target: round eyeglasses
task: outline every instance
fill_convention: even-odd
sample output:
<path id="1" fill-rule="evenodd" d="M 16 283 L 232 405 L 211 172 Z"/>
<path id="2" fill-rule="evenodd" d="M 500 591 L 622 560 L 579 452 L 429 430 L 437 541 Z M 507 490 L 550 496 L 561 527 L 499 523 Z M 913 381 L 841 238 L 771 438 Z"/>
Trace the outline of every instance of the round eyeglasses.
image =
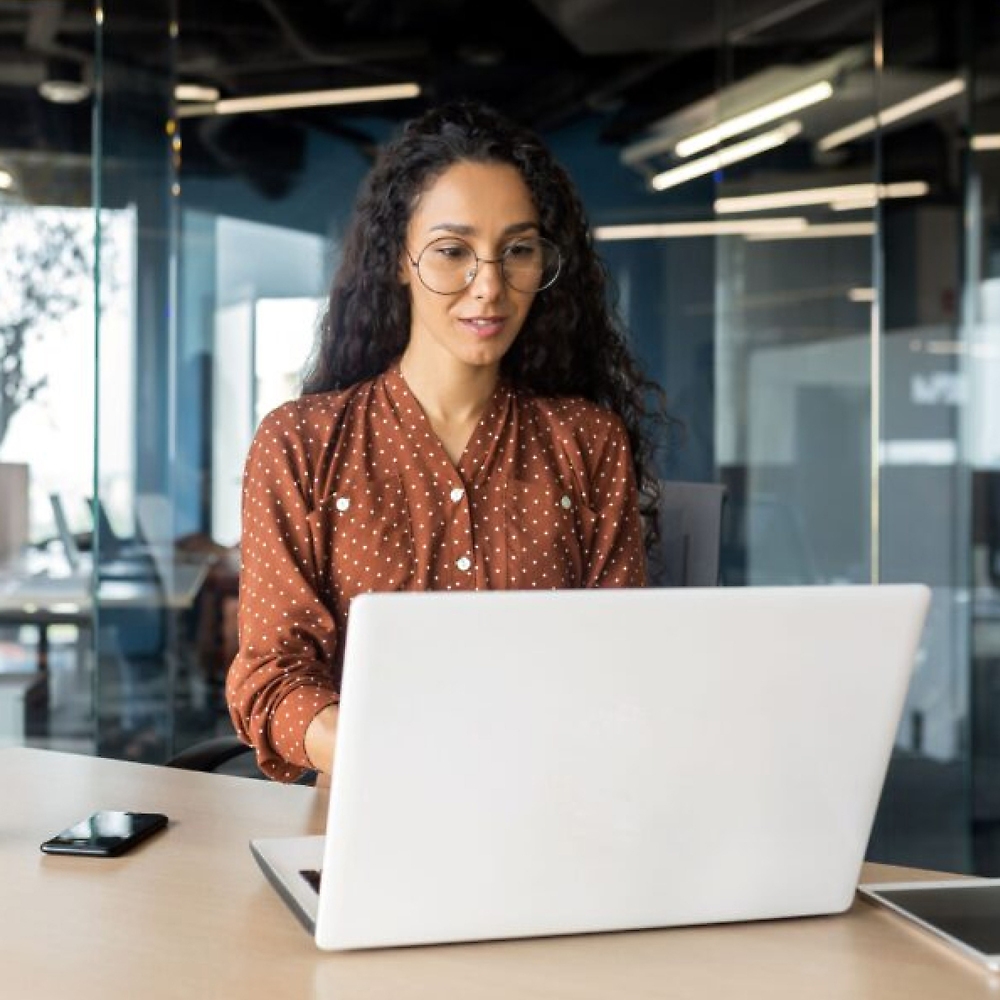
<path id="1" fill-rule="evenodd" d="M 471 285 L 482 263 L 498 263 L 505 282 L 516 291 L 532 294 L 550 287 L 556 280 L 561 270 L 562 258 L 557 245 L 542 237 L 523 237 L 506 246 L 498 258 L 480 258 L 469 244 L 460 238 L 448 236 L 436 239 L 424 247 L 415 260 L 407 250 L 407 255 L 414 266 L 422 283 L 432 292 L 443 295 L 456 294 Z"/>

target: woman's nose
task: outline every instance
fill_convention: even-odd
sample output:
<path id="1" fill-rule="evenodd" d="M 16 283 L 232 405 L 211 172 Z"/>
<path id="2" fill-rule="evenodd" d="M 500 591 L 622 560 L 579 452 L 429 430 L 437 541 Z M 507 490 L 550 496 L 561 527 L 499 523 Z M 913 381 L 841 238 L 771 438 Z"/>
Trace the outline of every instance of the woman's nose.
<path id="1" fill-rule="evenodd" d="M 476 298 L 491 299 L 498 297 L 504 289 L 505 281 L 502 270 L 502 258 L 497 260 L 480 258 L 476 273 L 470 285 L 470 289 Z"/>

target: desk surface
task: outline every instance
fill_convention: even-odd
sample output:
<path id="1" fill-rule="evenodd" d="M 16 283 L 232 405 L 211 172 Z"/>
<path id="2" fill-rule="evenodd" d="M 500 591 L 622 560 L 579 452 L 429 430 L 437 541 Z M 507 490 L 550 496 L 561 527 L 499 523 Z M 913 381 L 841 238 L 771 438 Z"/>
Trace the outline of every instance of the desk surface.
<path id="1" fill-rule="evenodd" d="M 263 877 L 247 849 L 249 838 L 323 832 L 326 794 L 315 789 L 14 747 L 0 752 L 0 861 L 3 883 L 0 911 L 0 993 L 10 998 L 202 998 L 293 997 L 445 1000 L 449 998 L 647 998 L 658 997 L 891 1000 L 954 997 L 996 997 L 1000 980 L 889 914 L 858 900 L 846 915 L 760 923 L 338 954 L 320 952 Z M 37 848 L 42 840 L 99 807 L 167 812 L 170 828 L 122 859 L 95 859 L 45 856 Z M 909 870 L 867 865 L 867 880 L 920 877 Z"/>

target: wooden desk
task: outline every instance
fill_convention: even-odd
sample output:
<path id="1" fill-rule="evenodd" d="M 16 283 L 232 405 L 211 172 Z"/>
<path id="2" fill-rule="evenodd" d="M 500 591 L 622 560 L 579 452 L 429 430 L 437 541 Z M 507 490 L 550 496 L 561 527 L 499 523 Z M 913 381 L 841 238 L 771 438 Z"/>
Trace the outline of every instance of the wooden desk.
<path id="1" fill-rule="evenodd" d="M 0 977 L 0 994 L 18 1000 L 60 998 L 212 998 L 378 998 L 434 1000 L 477 998 L 685 998 L 906 1000 L 996 997 L 1000 981 L 889 914 L 859 901 L 843 916 L 643 932 L 337 954 L 320 952 L 256 867 L 246 844 L 251 837 L 321 832 L 325 821 L 326 795 L 318 790 L 21 748 L 0 750 Z M 42 840 L 99 807 L 168 812 L 172 826 L 129 855 L 115 860 L 42 856 L 37 847 Z M 916 877 L 912 871 L 870 865 L 866 879 Z"/>

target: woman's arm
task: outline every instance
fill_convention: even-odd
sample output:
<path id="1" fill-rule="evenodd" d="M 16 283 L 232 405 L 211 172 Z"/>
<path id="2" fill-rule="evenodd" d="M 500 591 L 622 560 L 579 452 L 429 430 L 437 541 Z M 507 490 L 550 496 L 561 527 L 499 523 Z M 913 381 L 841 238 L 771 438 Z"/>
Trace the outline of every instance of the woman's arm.
<path id="1" fill-rule="evenodd" d="M 292 402 L 269 414 L 257 430 L 244 467 L 238 652 L 228 672 L 226 694 L 231 716 L 239 736 L 255 749 L 260 769 L 277 780 L 292 781 L 311 766 L 321 768 L 332 759 L 332 741 L 326 734 L 315 749 L 317 760 L 307 751 L 306 734 L 317 717 L 339 700 L 332 673 L 338 638 L 334 617 L 320 596 L 321 587 L 309 527 L 311 473 L 297 407 Z"/>
<path id="2" fill-rule="evenodd" d="M 583 587 L 640 587 L 646 585 L 646 560 L 638 494 L 630 445 L 624 425 L 616 415 L 609 415 L 610 429 L 599 437 L 590 456 L 589 478 L 594 507 L 598 515 L 595 533 L 587 560 Z"/>

